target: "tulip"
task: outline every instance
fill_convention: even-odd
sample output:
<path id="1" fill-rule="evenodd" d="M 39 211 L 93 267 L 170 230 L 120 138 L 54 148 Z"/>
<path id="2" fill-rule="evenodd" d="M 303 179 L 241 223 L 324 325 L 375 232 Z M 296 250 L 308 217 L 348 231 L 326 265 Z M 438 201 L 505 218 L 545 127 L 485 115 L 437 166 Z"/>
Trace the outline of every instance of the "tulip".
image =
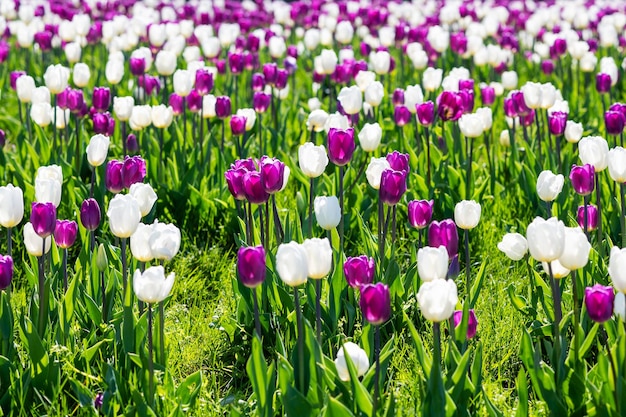
<path id="1" fill-rule="evenodd" d="M 429 246 L 434 247 L 445 246 L 447 250 L 449 259 L 458 254 L 458 232 L 455 224 L 451 219 L 447 219 L 440 222 L 436 221 L 431 222 L 428 232 L 428 238 Z"/>
<path id="2" fill-rule="evenodd" d="M 597 323 L 603 323 L 609 320 L 613 312 L 613 307 L 615 296 L 612 288 L 610 287 L 599 284 L 595 284 L 594 286 L 585 288 L 585 294 L 584 301 L 590 318 Z"/>
<path id="3" fill-rule="evenodd" d="M 128 121 L 131 129 L 136 130 L 141 130 L 148 127 L 152 122 L 152 107 L 148 105 L 136 105 L 132 108 L 130 117 Z"/>
<path id="4" fill-rule="evenodd" d="M 526 238 L 522 235 L 518 233 L 508 233 L 503 236 L 502 241 L 498 243 L 497 248 L 512 260 L 517 261 L 521 260 L 525 256 L 528 251 L 528 244 Z"/>
<path id="5" fill-rule="evenodd" d="M 620 135 L 623 131 L 626 120 L 621 112 L 609 110 L 605 112 L 604 117 L 606 132 L 611 135 Z"/>
<path id="6" fill-rule="evenodd" d="M 149 262 L 153 260 L 154 256 L 151 249 L 149 241 L 154 229 L 154 225 L 148 225 L 141 223 L 139 223 L 135 231 L 130 238 L 130 247 L 132 255 L 140 262 Z"/>
<path id="7" fill-rule="evenodd" d="M 418 84 L 413 86 L 407 86 L 405 93 L 405 100 L 404 105 L 411 113 L 416 114 L 416 106 L 423 103 L 424 97 L 421 87 Z"/>
<path id="8" fill-rule="evenodd" d="M 254 204 L 262 204 L 269 200 L 269 195 L 265 189 L 263 185 L 262 177 L 260 172 L 254 171 L 248 171 L 243 175 L 242 181 L 244 189 L 244 193 L 248 201 Z"/>
<path id="9" fill-rule="evenodd" d="M 429 67 L 424 72 L 422 76 L 422 82 L 425 90 L 429 92 L 433 92 L 439 88 L 441 84 L 443 75 L 443 70 L 439 68 L 435 68 Z"/>
<path id="10" fill-rule="evenodd" d="M 254 109 L 248 108 L 241 108 L 243 109 L 238 109 L 236 113 L 236 117 L 239 117 L 243 119 L 245 131 L 250 131 L 254 128 L 256 120 L 256 113 Z M 231 123 L 231 129 L 232 127 L 232 121 Z"/>
<path id="11" fill-rule="evenodd" d="M 342 129 L 331 128 L 328 134 L 328 148 L 329 160 L 338 166 L 344 166 L 349 163 L 355 150 L 354 131 L 352 128 Z"/>
<path id="12" fill-rule="evenodd" d="M 583 128 L 581 123 L 577 123 L 569 119 L 566 124 L 564 135 L 566 139 L 569 143 L 578 143 L 582 137 Z"/>
<path id="13" fill-rule="evenodd" d="M 580 195 L 586 196 L 592 193 L 594 189 L 595 179 L 595 174 L 593 165 L 585 164 L 587 165 L 579 166 L 573 165 L 570 174 L 570 179 L 575 192 Z"/>
<path id="14" fill-rule="evenodd" d="M 147 216 L 151 211 L 154 204 L 157 200 L 157 196 L 151 185 L 138 182 L 131 185 L 129 189 L 129 194 L 133 196 L 138 202 L 142 217 Z"/>
<path id="15" fill-rule="evenodd" d="M 366 177 L 369 184 L 373 189 L 379 190 L 381 182 L 383 172 L 392 168 L 387 158 L 385 157 L 378 158 L 372 157 L 368 166 L 366 170 Z"/>
<path id="16" fill-rule="evenodd" d="M 323 130 L 327 120 L 329 116 L 325 111 L 320 109 L 317 109 L 312 111 L 309 115 L 307 119 L 307 129 L 312 131 L 319 132 Z"/>
<path id="17" fill-rule="evenodd" d="M 555 200 L 560 193 L 562 189 L 564 182 L 564 178 L 562 174 L 554 175 L 550 170 L 546 170 L 541 172 L 537 180 L 536 188 L 539 196 L 542 201 L 549 202 Z"/>
<path id="18" fill-rule="evenodd" d="M 607 156 L 609 173 L 610 177 L 615 181 L 621 184 L 626 183 L 626 150 L 622 147 L 615 147 L 609 151 Z"/>
<path id="19" fill-rule="evenodd" d="M 481 100 L 483 104 L 484 105 L 488 106 L 492 105 L 495 101 L 495 91 L 493 87 L 488 85 L 483 85 L 485 86 L 481 86 Z"/>
<path id="20" fill-rule="evenodd" d="M 462 229 L 468 230 L 472 229 L 476 227 L 480 219 L 481 213 L 481 208 L 480 204 L 472 200 L 472 201 L 465 200 L 456 204 L 454 212 L 454 219 L 457 226 Z"/>
<path id="21" fill-rule="evenodd" d="M 449 319 L 452 315 L 458 302 L 457 287 L 453 280 L 436 279 L 436 280 L 424 282 L 420 287 L 417 296 L 417 302 L 422 313 L 426 319 L 438 323 Z"/>
<path id="22" fill-rule="evenodd" d="M 56 220 L 56 224 L 54 232 L 54 236 L 56 244 L 61 248 L 66 249 L 72 246 L 76 240 L 78 228 L 76 221 L 62 220 Z"/>
<path id="23" fill-rule="evenodd" d="M 55 205 L 49 202 L 44 203 L 36 202 L 32 202 L 30 221 L 34 230 L 40 237 L 45 238 L 53 234 L 56 226 L 56 209 Z"/>
<path id="24" fill-rule="evenodd" d="M 613 282 L 614 287 L 621 292 L 626 293 L 626 248 L 620 249 L 614 246 L 611 250 L 609 262 L 608 272 Z"/>
<path id="25" fill-rule="evenodd" d="M 394 108 L 394 120 L 396 124 L 396 125 L 401 127 L 405 125 L 409 122 L 411 118 L 411 114 L 408 108 L 404 106 L 398 106 Z"/>
<path id="26" fill-rule="evenodd" d="M 567 120 L 567 113 L 561 111 L 557 111 L 549 114 L 548 120 L 549 130 L 552 135 L 559 136 L 564 134 L 566 126 Z"/>
<path id="27" fill-rule="evenodd" d="M 196 71 L 195 78 L 195 87 L 197 91 L 201 96 L 205 96 L 211 93 L 214 85 L 213 74 L 205 69 L 200 69 Z"/>
<path id="28" fill-rule="evenodd" d="M 139 156 L 134 156 L 130 157 L 126 156 L 124 160 L 121 172 L 122 181 L 124 188 L 129 188 L 133 184 L 142 182 L 146 175 L 146 164 L 144 159 Z"/>
<path id="29" fill-rule="evenodd" d="M 398 203 L 406 191 L 406 183 L 407 171 L 398 171 L 391 169 L 387 169 L 382 172 L 380 183 L 380 191 L 379 195 L 382 202 L 385 204 L 393 206 Z"/>
<path id="30" fill-rule="evenodd" d="M 362 94 L 357 86 L 343 87 L 337 98 L 343 109 L 347 114 L 352 115 L 359 113 L 361 109 L 363 100 Z"/>
<path id="31" fill-rule="evenodd" d="M 285 167 L 284 163 L 277 159 L 265 157 L 261 159 L 260 165 L 261 181 L 265 191 L 269 194 L 273 194 L 281 190 L 283 186 Z"/>
<path id="32" fill-rule="evenodd" d="M 270 106 L 271 100 L 271 95 L 263 92 L 255 92 L 253 96 L 253 106 L 254 110 L 258 113 L 265 113 Z"/>
<path id="33" fill-rule="evenodd" d="M 130 119 L 134 105 L 134 98 L 131 96 L 124 97 L 113 97 L 113 109 L 116 116 L 120 121 L 127 121 Z"/>
<path id="34" fill-rule="evenodd" d="M 404 105 L 405 101 L 404 90 L 400 88 L 398 88 L 394 90 L 392 97 L 392 102 L 394 106 L 403 105 Z"/>
<path id="35" fill-rule="evenodd" d="M 30 103 L 32 100 L 32 96 L 35 89 L 36 88 L 34 79 L 28 75 L 23 75 L 16 80 L 15 84 L 16 88 L 16 92 L 19 100 L 23 103 Z"/>
<path id="36" fill-rule="evenodd" d="M 192 75 L 191 71 L 179 69 L 174 73 L 173 80 L 173 84 L 174 92 L 181 97 L 185 97 L 189 95 L 193 87 L 195 79 Z"/>
<path id="37" fill-rule="evenodd" d="M 366 123 L 361 130 L 358 135 L 360 145 L 362 149 L 366 152 L 372 152 L 376 150 L 380 144 L 382 137 L 382 129 L 378 123 Z"/>
<path id="38" fill-rule="evenodd" d="M 106 159 L 110 142 L 109 137 L 101 134 L 93 135 L 86 149 L 88 162 L 94 167 L 97 167 L 102 165 Z"/>
<path id="39" fill-rule="evenodd" d="M 130 237 L 135 232 L 142 217 L 139 205 L 134 197 L 130 195 L 117 194 L 109 203 L 107 214 L 109 221 L 109 226 L 112 233 L 116 236 L 123 239 Z"/>
<path id="40" fill-rule="evenodd" d="M 410 225 L 420 230 L 425 228 L 430 222 L 432 218 L 432 214 L 433 210 L 434 202 L 433 200 L 414 200 L 408 203 L 408 218 Z"/>
<path id="41" fill-rule="evenodd" d="M 97 112 L 102 112 L 107 111 L 110 105 L 111 98 L 111 94 L 109 88 L 105 87 L 95 87 L 93 93 L 93 99 L 92 97 L 93 106 Z"/>
<path id="42" fill-rule="evenodd" d="M 587 217 L 586 221 L 587 225 L 586 231 L 588 232 L 596 230 L 598 226 L 598 211 L 596 206 L 592 205 L 587 205 L 586 207 Z M 577 210 L 577 221 L 580 227 L 584 230 L 585 228 L 585 206 L 579 206 Z"/>
<path id="43" fill-rule="evenodd" d="M 337 357 L 334 362 L 336 367 L 339 378 L 343 381 L 350 381 L 350 375 L 346 358 L 346 354 L 348 355 L 355 368 L 358 377 L 359 377 L 365 374 L 369 368 L 369 360 L 366 352 L 353 342 L 348 342 L 343 344 L 337 353 Z"/>
<path id="44" fill-rule="evenodd" d="M 30 116 L 34 123 L 41 127 L 45 127 L 49 125 L 52 121 L 52 114 L 51 116 L 52 109 L 49 103 L 34 103 L 31 107 Z"/>
<path id="45" fill-rule="evenodd" d="M 162 129 L 166 129 L 172 124 L 173 118 L 174 113 L 172 107 L 161 104 L 157 106 L 152 106 L 150 115 L 152 124 L 157 128 Z"/>
<path id="46" fill-rule="evenodd" d="M 81 223 L 88 231 L 93 231 L 97 229 L 100 223 L 101 217 L 101 213 L 99 205 L 97 201 L 92 198 L 88 198 L 81 203 L 80 216 Z"/>
<path id="47" fill-rule="evenodd" d="M 166 299 L 169 295 L 174 284 L 175 276 L 174 271 L 165 278 L 165 272 L 163 266 L 153 266 L 148 268 L 142 273 L 139 269 L 135 270 L 133 278 L 133 290 L 138 299 L 146 303 L 152 304 L 160 302 Z"/>
<path id="48" fill-rule="evenodd" d="M 461 116 L 463 111 L 463 105 L 461 97 L 457 94 L 453 92 L 448 91 L 444 91 L 438 96 L 437 101 L 437 111 L 438 117 L 444 121 L 454 121 L 458 120 Z"/>
<path id="49" fill-rule="evenodd" d="M 565 242 L 565 227 L 563 222 L 553 217 L 547 220 L 537 216 L 528 227 L 526 236 L 530 253 L 533 258 L 541 262 L 551 262 L 557 259 L 563 254 Z"/>
<path id="50" fill-rule="evenodd" d="M 298 159 L 300 168 L 307 177 L 312 178 L 316 178 L 323 174 L 329 160 L 323 145 L 315 146 L 312 142 L 308 142 L 298 148 Z"/>
<path id="51" fill-rule="evenodd" d="M 388 320 L 391 314 L 391 306 L 389 289 L 387 285 L 379 282 L 375 284 L 365 284 L 360 287 L 361 296 L 359 304 L 364 318 L 373 325 L 377 326 Z"/>
<path id="52" fill-rule="evenodd" d="M 476 335 L 478 323 L 474 308 L 469 310 L 467 333 L 465 338 L 469 339 L 473 338 Z M 461 324 L 463 317 L 463 310 L 455 310 L 453 314 L 453 320 L 455 329 Z"/>
<path id="53" fill-rule="evenodd" d="M 399 171 L 404 171 L 408 173 L 410 169 L 409 164 L 409 155 L 401 153 L 397 151 L 394 151 L 386 155 L 386 159 L 389 163 L 392 170 Z"/>
<path id="54" fill-rule="evenodd" d="M 434 121 L 434 103 L 431 101 L 427 101 L 416 105 L 416 109 L 417 119 L 420 124 L 424 126 L 431 126 Z"/>
<path id="55" fill-rule="evenodd" d="M 13 277 L 13 261 L 11 256 L 4 256 L 0 255 L 0 291 L 7 289 L 10 285 L 12 281 Z"/>
<path id="56" fill-rule="evenodd" d="M 110 192 L 114 193 L 118 193 L 123 190 L 124 186 L 122 179 L 123 162 L 116 160 L 112 160 L 107 163 L 106 170 L 105 181 L 106 187 Z"/>
<path id="57" fill-rule="evenodd" d="M 458 121 L 459 127 L 463 135 L 469 138 L 476 138 L 480 136 L 483 132 L 485 130 L 482 118 L 478 114 L 474 113 L 475 114 L 465 114 L 460 117 Z"/>
<path id="58" fill-rule="evenodd" d="M 152 233 L 150 234 L 149 241 L 150 249 L 155 259 L 169 261 L 177 254 L 180 248 L 181 240 L 181 236 L 180 229 L 174 225 L 155 222 L 152 227 Z"/>
<path id="59" fill-rule="evenodd" d="M 581 229 L 577 227 L 566 227 L 565 231 L 564 250 L 558 260 L 562 266 L 570 270 L 575 270 L 583 268 L 588 262 L 591 246 L 587 238 Z"/>
<path id="60" fill-rule="evenodd" d="M 48 66 L 43 76 L 45 84 L 52 94 L 58 94 L 62 92 L 68 85 L 69 74 L 69 69 L 59 64 Z"/>
<path id="61" fill-rule="evenodd" d="M 578 144 L 579 156 L 583 164 L 589 164 L 593 166 L 596 172 L 603 171 L 608 165 L 608 144 L 605 139 L 597 136 L 588 136 L 583 138 L 582 138 Z"/>
<path id="62" fill-rule="evenodd" d="M 142 57 L 133 57 L 131 56 L 129 61 L 129 65 L 131 73 L 136 76 L 140 76 L 144 74 L 146 70 L 146 62 L 144 58 Z"/>
<path id="63" fill-rule="evenodd" d="M 124 67 L 123 63 L 120 63 L 115 60 L 110 60 L 106 63 L 105 70 L 105 75 L 107 82 L 113 85 L 119 84 L 124 76 Z M 132 64 L 131 65 L 131 73 L 133 72 L 133 68 Z M 131 58 L 131 62 L 133 62 L 133 58 Z"/>
<path id="64" fill-rule="evenodd" d="M 177 64 L 176 59 L 176 55 L 172 51 L 164 50 L 160 50 L 156 55 L 155 62 L 155 66 L 158 74 L 162 76 L 171 76 L 176 69 Z"/>
<path id="65" fill-rule="evenodd" d="M 372 283 L 374 278 L 375 270 L 375 264 L 373 258 L 362 255 L 357 257 L 348 257 L 343 266 L 344 275 L 350 287 L 355 288 L 359 288 L 363 285 Z"/>
<path id="66" fill-rule="evenodd" d="M 617 319 L 618 317 L 622 322 L 626 322 L 626 298 L 625 293 L 619 292 L 615 295 L 613 312 Z"/>
<path id="67" fill-rule="evenodd" d="M 322 239 L 316 238 L 306 239 L 302 245 L 307 254 L 308 277 L 314 279 L 319 279 L 323 278 L 329 274 L 332 267 L 332 249 L 329 240 L 326 238 Z"/>
<path id="68" fill-rule="evenodd" d="M 445 279 L 448 272 L 448 253 L 445 246 L 440 246 L 436 248 L 430 247 L 419 248 L 417 255 L 417 263 L 419 276 L 424 281 L 431 281 L 437 279 Z"/>
<path id="69" fill-rule="evenodd" d="M 22 221 L 24 213 L 24 202 L 23 193 L 21 189 L 10 184 L 0 187 L 0 225 L 8 229 L 17 226 Z"/>
<path id="70" fill-rule="evenodd" d="M 244 286 L 251 288 L 255 288 L 264 282 L 266 275 L 266 257 L 264 249 L 261 245 L 254 247 L 241 247 L 237 254 L 237 269 L 239 278 Z"/>
<path id="71" fill-rule="evenodd" d="M 244 134 L 246 130 L 246 118 L 242 116 L 236 115 L 234 115 L 230 120 L 231 131 L 233 136 L 239 136 Z"/>
<path id="72" fill-rule="evenodd" d="M 294 287 L 302 284 L 306 282 L 308 274 L 308 268 L 307 253 L 305 249 L 302 245 L 293 241 L 286 244 L 280 244 L 276 254 L 276 271 L 283 282 L 288 285 Z"/>
<path id="73" fill-rule="evenodd" d="M 221 119 L 224 119 L 228 117 L 232 114 L 231 107 L 231 99 L 227 96 L 216 97 L 216 101 L 215 108 L 216 116 Z"/>
<path id="74" fill-rule="evenodd" d="M 331 196 L 327 197 L 323 196 L 317 196 L 314 201 L 314 210 L 317 223 L 323 230 L 331 230 L 335 228 L 339 225 L 341 218 L 341 212 L 339 204 L 339 201 L 336 196 Z"/>
<path id="75" fill-rule="evenodd" d="M 24 244 L 27 251 L 29 255 L 37 257 L 42 257 L 42 248 L 44 253 L 48 253 L 50 249 L 51 245 L 51 237 L 49 236 L 43 239 L 36 233 L 32 224 L 33 223 L 27 222 L 24 227 Z"/>
<path id="76" fill-rule="evenodd" d="M 598 73 L 596 77 L 596 90 L 601 94 L 605 94 L 609 92 L 611 87 L 611 78 L 609 74 L 603 73 Z"/>

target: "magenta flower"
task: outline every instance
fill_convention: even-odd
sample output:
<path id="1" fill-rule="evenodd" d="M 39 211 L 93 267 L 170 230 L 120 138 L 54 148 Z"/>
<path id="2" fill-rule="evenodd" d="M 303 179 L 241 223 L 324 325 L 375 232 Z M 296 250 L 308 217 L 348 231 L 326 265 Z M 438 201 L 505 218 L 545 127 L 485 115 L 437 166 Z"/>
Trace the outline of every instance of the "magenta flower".
<path id="1" fill-rule="evenodd" d="M 467 336 L 466 334 L 467 339 L 471 339 L 476 335 L 478 322 L 474 309 L 470 309 L 468 319 Z M 463 310 L 456 310 L 453 314 L 453 320 L 455 328 L 459 326 L 462 320 L 463 316 Z"/>
<path id="2" fill-rule="evenodd" d="M 262 204 L 266 202 L 269 198 L 269 194 L 264 189 L 261 177 L 261 173 L 257 171 L 249 171 L 244 174 L 242 181 L 244 189 L 244 193 L 246 198 L 250 203 L 257 204 Z"/>
<path id="3" fill-rule="evenodd" d="M 356 257 L 348 257 L 344 263 L 343 269 L 345 277 L 350 287 L 354 288 L 358 288 L 363 285 L 372 283 L 374 278 L 375 270 L 375 263 L 373 258 L 363 255 Z"/>
<path id="4" fill-rule="evenodd" d="M 0 290 L 3 290 L 9 287 L 12 281 L 13 275 L 13 261 L 11 256 L 4 256 L 0 255 Z"/>
<path id="5" fill-rule="evenodd" d="M 98 202 L 93 198 L 88 198 L 81 203 L 80 214 L 80 219 L 81 223 L 87 230 L 92 231 L 96 230 L 100 224 L 101 218 L 101 211 Z"/>
<path id="6" fill-rule="evenodd" d="M 434 247 L 445 246 L 451 260 L 454 256 L 458 254 L 458 232 L 454 221 L 450 219 L 446 219 L 440 222 L 436 221 L 432 221 L 429 227 L 428 234 L 428 242 L 429 246 Z"/>
<path id="7" fill-rule="evenodd" d="M 330 161 L 339 166 L 343 166 L 349 163 L 355 150 L 354 131 L 352 128 L 344 129 L 331 128 L 328 133 L 328 156 Z"/>
<path id="8" fill-rule="evenodd" d="M 587 232 L 595 231 L 598 226 L 598 211 L 596 205 L 587 205 Z M 577 212 L 577 221 L 580 227 L 585 231 L 585 206 L 583 205 L 578 207 Z"/>
<path id="9" fill-rule="evenodd" d="M 49 202 L 44 203 L 32 202 L 30 221 L 36 234 L 42 238 L 46 238 L 54 233 L 56 226 L 56 208 L 53 203 Z"/>
<path id="10" fill-rule="evenodd" d="M 112 160 L 107 163 L 105 177 L 105 183 L 106 187 L 109 191 L 113 193 L 117 193 L 121 192 L 124 188 L 122 177 L 122 171 L 124 163 L 118 160 Z"/>
<path id="11" fill-rule="evenodd" d="M 461 97 L 457 94 L 453 92 L 448 91 L 444 91 L 437 97 L 437 111 L 438 117 L 444 121 L 455 121 L 459 119 L 463 113 L 463 102 Z"/>
<path id="12" fill-rule="evenodd" d="M 78 229 L 77 223 L 75 221 L 65 220 L 57 220 L 55 229 L 54 234 L 54 238 L 57 245 L 61 248 L 66 249 L 72 246 L 76 240 Z"/>
<path id="13" fill-rule="evenodd" d="M 613 305 L 615 296 L 612 287 L 599 284 L 595 284 L 594 286 L 585 288 L 584 302 L 589 316 L 592 320 L 598 323 L 603 323 L 607 321 L 611 318 L 613 311 Z"/>
<path id="14" fill-rule="evenodd" d="M 414 200 L 408 203 L 408 219 L 410 224 L 414 227 L 418 229 L 422 229 L 426 227 L 430 222 L 432 218 L 434 202 L 433 200 Z"/>
<path id="15" fill-rule="evenodd" d="M 242 247 L 238 250 L 237 259 L 237 269 L 239 278 L 243 285 L 250 288 L 254 288 L 263 283 L 266 276 L 266 261 L 265 252 L 263 246 L 258 246 L 254 247 Z"/>
<path id="16" fill-rule="evenodd" d="M 373 325 L 379 325 L 388 320 L 391 314 L 391 307 L 390 294 L 388 286 L 380 282 L 375 284 L 365 284 L 360 287 L 361 296 L 359 304 L 364 318 Z"/>
<path id="17" fill-rule="evenodd" d="M 276 193 L 282 189 L 284 181 L 285 164 L 279 160 L 274 158 L 263 157 L 260 162 L 260 169 L 261 181 L 264 189 L 268 194 L 272 194 Z"/>
<path id="18" fill-rule="evenodd" d="M 595 171 L 594 167 L 590 164 L 586 164 L 582 166 L 573 165 L 569 177 L 573 187 L 576 193 L 583 196 L 589 195 L 593 192 L 595 183 Z"/>
<path id="19" fill-rule="evenodd" d="M 147 173 L 145 160 L 139 156 L 135 156 L 129 157 L 127 156 L 123 162 L 122 173 L 122 181 L 124 188 L 129 188 L 133 184 L 142 182 L 145 177 Z"/>

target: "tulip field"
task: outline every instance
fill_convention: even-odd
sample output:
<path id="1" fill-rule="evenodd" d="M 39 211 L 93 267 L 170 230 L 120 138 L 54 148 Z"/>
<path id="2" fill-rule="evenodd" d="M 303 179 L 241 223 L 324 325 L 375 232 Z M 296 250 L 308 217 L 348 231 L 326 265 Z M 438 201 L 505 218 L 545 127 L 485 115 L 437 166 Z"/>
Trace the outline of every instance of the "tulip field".
<path id="1" fill-rule="evenodd" d="M 172 0 L 1 0 L 0 13 L 0 415 L 215 416 L 626 416 L 626 54 L 626 5 L 618 0 L 474 1 Z"/>

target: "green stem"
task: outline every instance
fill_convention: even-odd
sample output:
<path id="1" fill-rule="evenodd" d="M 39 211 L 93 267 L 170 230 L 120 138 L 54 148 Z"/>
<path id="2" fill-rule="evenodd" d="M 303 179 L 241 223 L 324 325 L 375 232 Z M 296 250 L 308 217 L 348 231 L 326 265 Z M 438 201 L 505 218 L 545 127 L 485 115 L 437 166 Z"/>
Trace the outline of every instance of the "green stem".
<path id="1" fill-rule="evenodd" d="M 375 360 L 375 371 L 374 388 L 374 392 L 373 407 L 372 416 L 376 416 L 377 412 L 378 405 L 379 399 L 379 395 L 380 387 L 379 389 L 380 369 L 380 326 L 376 325 L 374 328 L 374 336 L 375 346 L 374 350 Z"/>
<path id="2" fill-rule="evenodd" d="M 257 337 L 258 337 L 260 341 L 262 337 L 261 328 L 259 314 L 258 298 L 258 294 L 257 287 L 251 289 L 253 299 L 254 303 L 255 328 L 256 329 Z"/>
<path id="3" fill-rule="evenodd" d="M 603 327 L 603 337 L 601 338 L 604 342 L 608 357 L 612 374 L 613 379 L 616 386 L 613 390 L 614 399 L 617 413 L 615 415 L 621 415 L 621 411 L 619 393 L 617 387 L 619 383 L 617 374 L 616 367 L 612 352 L 609 345 L 607 332 L 606 331 L 606 323 Z"/>
<path id="4" fill-rule="evenodd" d="M 12 256 L 12 228 L 10 227 L 8 228 L 7 229 L 7 243 L 8 247 L 7 250 L 7 254 L 10 256 Z"/>
<path id="5" fill-rule="evenodd" d="M 44 328 L 44 324 L 45 314 L 44 316 L 45 309 L 44 305 L 45 303 L 44 290 L 45 282 L 44 270 L 45 244 L 45 239 L 42 239 L 42 254 L 38 260 L 39 265 L 38 278 L 38 286 L 39 308 L 39 320 L 38 324 L 39 334 L 42 339 L 43 337 Z"/>
<path id="6" fill-rule="evenodd" d="M 67 267 L 68 249 L 64 249 L 63 254 L 62 266 L 63 276 L 64 293 L 67 293 L 68 287 L 68 274 Z"/>
<path id="7" fill-rule="evenodd" d="M 340 208 L 340 215 L 341 213 L 339 226 L 340 244 L 340 257 L 342 256 L 344 247 L 344 197 L 343 193 L 344 173 L 344 166 L 339 166 L 339 186 Z"/>
<path id="8" fill-rule="evenodd" d="M 553 295 L 554 315 L 553 330 L 554 344 L 553 348 L 554 358 L 555 384 L 558 396 L 561 390 L 560 383 L 560 361 L 561 351 L 560 328 L 560 324 L 562 317 L 561 304 L 560 289 L 557 280 L 554 278 L 552 268 L 551 262 L 548 262 L 548 269 Z"/>
<path id="9" fill-rule="evenodd" d="M 298 359 L 299 389 L 304 395 L 304 388 L 305 384 L 304 375 L 304 328 L 298 288 L 293 286 L 294 290 L 294 302 L 296 310 L 297 329 L 298 333 L 297 337 Z"/>
<path id="10" fill-rule="evenodd" d="M 154 401 L 154 374 L 153 351 L 153 337 L 152 332 L 153 324 L 152 305 L 148 303 L 148 347 L 149 355 L 148 359 L 149 371 L 149 384 L 148 401 L 148 405 L 152 408 Z"/>
<path id="11" fill-rule="evenodd" d="M 469 235 L 469 230 L 465 228 L 464 233 L 465 259 L 466 273 L 466 291 L 467 299 L 470 300 L 471 298 L 471 269 L 470 258 Z M 472 308 L 471 304 L 469 308 Z"/>
<path id="12" fill-rule="evenodd" d="M 314 196 L 314 178 L 310 178 L 309 202 L 309 209 L 308 213 L 309 215 L 308 230 L 308 234 L 311 239 L 313 236 L 312 227 L 313 229 L 313 218 Z"/>
<path id="13" fill-rule="evenodd" d="M 164 332 L 165 324 L 164 301 L 160 301 L 158 306 L 159 312 L 159 351 L 160 355 L 159 358 L 161 364 L 166 365 L 165 348 L 165 337 Z"/>
<path id="14" fill-rule="evenodd" d="M 322 328 L 321 319 L 321 294 L 322 290 L 321 285 L 321 279 L 315 279 L 316 295 L 316 326 L 317 340 L 320 346 L 322 342 L 321 335 L 321 326 Z"/>
<path id="15" fill-rule="evenodd" d="M 579 340 L 578 333 L 580 317 L 580 312 L 579 299 L 577 277 L 576 270 L 572 270 L 572 290 L 574 310 L 574 355 L 576 364 L 579 360 L 579 346 L 580 342 Z"/>
<path id="16" fill-rule="evenodd" d="M 100 280 L 102 296 L 102 315 L 103 323 L 107 324 L 107 315 L 106 294 L 106 289 L 105 276 L 104 272 L 100 272 Z"/>
<path id="17" fill-rule="evenodd" d="M 596 197 L 596 201 L 598 217 L 598 224 L 597 233 L 598 243 L 598 247 L 600 258 L 604 258 L 602 239 L 603 238 L 602 227 L 602 214 L 601 195 L 601 191 L 599 173 L 596 173 L 595 177 Z"/>

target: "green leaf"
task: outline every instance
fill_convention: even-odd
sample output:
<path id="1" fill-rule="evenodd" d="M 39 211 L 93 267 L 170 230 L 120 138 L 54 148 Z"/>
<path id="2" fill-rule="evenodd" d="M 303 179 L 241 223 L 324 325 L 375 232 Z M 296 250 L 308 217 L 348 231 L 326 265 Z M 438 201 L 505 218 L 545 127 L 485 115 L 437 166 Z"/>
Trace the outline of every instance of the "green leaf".
<path id="1" fill-rule="evenodd" d="M 112 339 L 104 339 L 99 341 L 92 346 L 82 352 L 82 356 L 85 361 L 89 363 L 97 353 L 102 345 L 105 345 L 112 342 Z"/>
<path id="2" fill-rule="evenodd" d="M 246 366 L 247 373 L 250 379 L 254 393 L 257 399 L 259 409 L 262 415 L 266 415 L 265 411 L 267 406 L 268 398 L 272 398 L 272 392 L 268 397 L 267 386 L 267 367 L 263 355 L 261 343 L 257 337 L 253 337 L 252 352 Z"/>
<path id="3" fill-rule="evenodd" d="M 92 392 L 80 382 L 74 379 L 70 379 L 72 388 L 76 395 L 80 403 L 81 407 L 93 407 L 93 400 L 94 396 Z"/>
<path id="4" fill-rule="evenodd" d="M 528 394 L 526 374 L 523 369 L 520 369 L 516 381 L 518 397 L 518 404 L 516 412 L 516 417 L 525 417 L 529 415 L 528 405 L 529 401 Z"/>
<path id="5" fill-rule="evenodd" d="M 176 396 L 178 400 L 179 405 L 185 408 L 187 407 L 192 408 L 194 407 L 196 399 L 202 387 L 202 371 L 200 370 L 188 376 L 180 385 L 176 390 Z"/>
<path id="6" fill-rule="evenodd" d="M 334 398 L 330 397 L 328 403 L 325 409 L 323 415 L 325 417 L 349 417 L 354 415 L 351 410 Z"/>
<path id="7" fill-rule="evenodd" d="M 289 386 L 286 393 L 284 395 L 283 405 L 285 409 L 287 417 L 297 417 L 308 416 L 313 415 L 313 407 L 309 403 L 306 397 L 304 397 L 294 386 Z"/>

